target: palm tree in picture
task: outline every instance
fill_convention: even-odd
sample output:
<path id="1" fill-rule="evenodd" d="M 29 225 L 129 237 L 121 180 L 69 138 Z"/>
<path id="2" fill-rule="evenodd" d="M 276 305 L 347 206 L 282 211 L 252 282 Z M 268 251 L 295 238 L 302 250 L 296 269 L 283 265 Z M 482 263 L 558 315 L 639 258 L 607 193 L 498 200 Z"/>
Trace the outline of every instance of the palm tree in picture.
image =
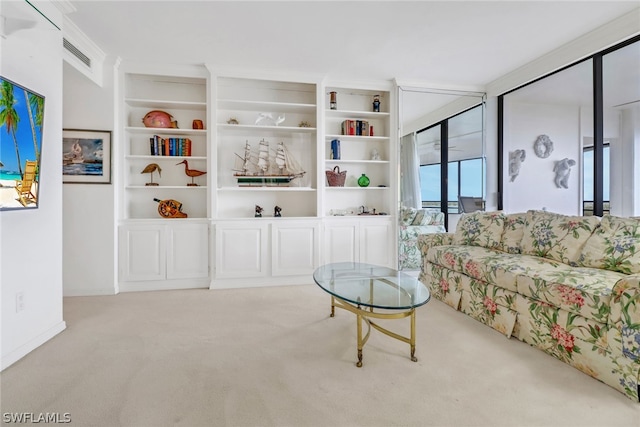
<path id="1" fill-rule="evenodd" d="M 13 86 L 9 81 L 2 80 L 2 84 L 0 86 L 0 127 L 5 126 L 7 133 L 12 135 L 16 152 L 19 171 L 21 178 L 23 174 L 22 170 L 18 144 L 16 136 L 16 131 L 19 120 L 19 116 L 14 107 L 16 101 L 13 94 Z"/>
<path id="2" fill-rule="evenodd" d="M 23 89 L 24 94 L 32 133 L 32 137 L 34 146 L 34 152 L 36 157 L 36 161 L 39 166 L 40 152 L 38 148 L 37 142 L 36 125 L 41 132 L 42 122 L 43 98 L 37 96 L 30 93 L 25 89 Z M 35 123 L 34 120 L 34 116 L 33 112 L 35 109 Z"/>

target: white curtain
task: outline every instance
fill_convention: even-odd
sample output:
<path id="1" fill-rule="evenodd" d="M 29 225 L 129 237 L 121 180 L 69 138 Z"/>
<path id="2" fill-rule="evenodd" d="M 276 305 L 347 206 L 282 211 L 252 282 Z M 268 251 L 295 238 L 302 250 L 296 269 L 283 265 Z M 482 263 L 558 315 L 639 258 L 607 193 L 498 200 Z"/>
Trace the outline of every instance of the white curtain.
<path id="1" fill-rule="evenodd" d="M 401 175 L 401 204 L 406 207 L 421 208 L 422 206 L 420 187 L 419 160 L 417 150 L 416 136 L 414 132 L 403 137 L 401 141 L 400 165 Z"/>

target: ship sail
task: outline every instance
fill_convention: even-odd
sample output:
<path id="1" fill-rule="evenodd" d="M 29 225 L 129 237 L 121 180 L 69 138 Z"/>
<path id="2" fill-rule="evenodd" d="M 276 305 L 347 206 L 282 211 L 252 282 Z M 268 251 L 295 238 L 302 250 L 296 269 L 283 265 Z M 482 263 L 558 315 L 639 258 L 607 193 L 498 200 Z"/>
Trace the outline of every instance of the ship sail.
<path id="1" fill-rule="evenodd" d="M 270 164 L 269 157 L 269 143 L 263 139 L 259 144 L 259 155 L 258 166 L 263 175 L 268 172 Z"/>

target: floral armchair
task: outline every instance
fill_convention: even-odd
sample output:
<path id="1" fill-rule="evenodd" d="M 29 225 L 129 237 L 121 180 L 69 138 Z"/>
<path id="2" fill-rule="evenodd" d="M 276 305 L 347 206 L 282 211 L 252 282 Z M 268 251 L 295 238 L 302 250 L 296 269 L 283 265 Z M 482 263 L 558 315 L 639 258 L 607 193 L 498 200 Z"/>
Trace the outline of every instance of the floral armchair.
<path id="1" fill-rule="evenodd" d="M 419 209 L 406 207 L 402 207 L 400 211 L 399 228 L 399 254 L 398 261 L 400 270 L 420 269 L 421 261 L 421 255 L 417 243 L 418 236 L 424 234 L 441 233 L 446 232 L 444 225 L 444 215 L 440 210 L 427 208 Z"/>

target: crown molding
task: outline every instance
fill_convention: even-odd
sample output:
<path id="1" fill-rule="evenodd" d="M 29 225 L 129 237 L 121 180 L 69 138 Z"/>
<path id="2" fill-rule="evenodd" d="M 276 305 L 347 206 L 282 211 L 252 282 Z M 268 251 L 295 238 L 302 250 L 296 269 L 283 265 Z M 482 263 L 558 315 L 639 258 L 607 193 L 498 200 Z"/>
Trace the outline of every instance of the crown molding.
<path id="1" fill-rule="evenodd" d="M 71 13 L 76 12 L 77 8 L 68 0 L 50 0 L 53 5 L 65 15 Z"/>

